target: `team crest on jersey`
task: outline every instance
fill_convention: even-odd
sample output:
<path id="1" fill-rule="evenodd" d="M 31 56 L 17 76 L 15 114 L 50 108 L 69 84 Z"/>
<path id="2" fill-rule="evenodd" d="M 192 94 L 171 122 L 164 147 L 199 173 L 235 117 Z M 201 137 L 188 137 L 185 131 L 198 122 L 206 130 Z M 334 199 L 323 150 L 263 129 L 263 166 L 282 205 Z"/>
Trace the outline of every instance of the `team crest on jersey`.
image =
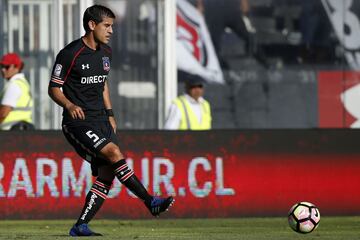
<path id="1" fill-rule="evenodd" d="M 109 71 L 110 69 L 110 62 L 109 57 L 102 57 L 103 64 L 103 68 L 105 71 Z"/>
<path id="2" fill-rule="evenodd" d="M 58 77 L 60 76 L 62 68 L 62 65 L 60 64 L 56 64 L 54 71 L 54 73 L 53 74 Z"/>

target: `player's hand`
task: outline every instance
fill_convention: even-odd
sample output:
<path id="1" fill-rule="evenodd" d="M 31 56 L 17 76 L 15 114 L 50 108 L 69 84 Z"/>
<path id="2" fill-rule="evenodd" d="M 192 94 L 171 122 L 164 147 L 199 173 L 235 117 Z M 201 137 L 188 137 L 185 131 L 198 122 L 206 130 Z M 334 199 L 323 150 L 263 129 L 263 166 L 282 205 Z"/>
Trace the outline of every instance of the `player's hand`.
<path id="1" fill-rule="evenodd" d="M 85 119 L 85 115 L 83 110 L 82 109 L 82 108 L 74 104 L 69 104 L 71 105 L 66 106 L 66 108 L 68 111 L 70 115 L 73 119 L 79 119 L 83 120 Z"/>
<path id="2" fill-rule="evenodd" d="M 116 133 L 117 125 L 114 117 L 112 116 L 110 116 L 109 119 L 111 125 L 115 133 Z"/>

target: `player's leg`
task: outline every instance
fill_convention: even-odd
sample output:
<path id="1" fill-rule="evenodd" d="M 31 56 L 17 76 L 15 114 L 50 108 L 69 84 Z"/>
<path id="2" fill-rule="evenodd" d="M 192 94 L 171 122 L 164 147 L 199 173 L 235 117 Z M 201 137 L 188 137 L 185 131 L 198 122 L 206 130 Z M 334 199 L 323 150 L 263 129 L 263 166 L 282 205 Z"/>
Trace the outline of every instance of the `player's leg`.
<path id="1" fill-rule="evenodd" d="M 99 175 L 96 180 L 93 184 L 91 188 L 86 197 L 84 205 L 80 215 L 75 225 L 78 226 L 84 224 L 88 224 L 100 209 L 106 199 L 112 184 L 114 177 L 112 170 L 109 166 L 104 166 L 99 168 Z"/>
<path id="2" fill-rule="evenodd" d="M 96 150 L 92 147 L 94 143 L 92 139 L 89 136 L 88 132 L 94 133 L 97 132 L 88 126 L 67 126 L 63 125 L 63 132 L 67 140 L 74 148 L 77 153 L 84 159 L 91 163 L 92 167 L 92 172 L 94 176 L 99 175 L 87 195 L 80 215 L 77 221 L 70 230 L 69 234 L 72 236 L 100 236 L 101 234 L 96 233 L 89 229 L 88 225 L 87 225 L 100 209 L 108 193 L 114 177 L 112 169 L 110 166 L 105 166 L 98 167 L 94 162 L 94 161 L 98 162 L 103 161 L 104 165 L 107 162 L 103 159 L 98 159 L 96 156 Z"/>
<path id="3" fill-rule="evenodd" d="M 135 175 L 133 170 L 129 168 L 118 146 L 111 142 L 104 146 L 100 151 L 103 156 L 110 162 L 113 169 L 114 174 L 122 184 L 123 184 L 130 190 L 139 198 L 143 201 L 153 216 L 158 216 L 161 212 L 165 211 L 173 204 L 174 200 L 172 197 L 162 198 L 151 196 L 140 181 Z"/>
<path id="4" fill-rule="evenodd" d="M 118 146 L 111 142 L 110 141 L 100 152 L 111 164 L 114 174 L 122 184 L 123 184 L 136 195 L 136 196 L 144 201 L 147 201 L 151 199 L 151 195 L 147 191 L 143 185 L 135 175 L 133 170 L 129 168 Z"/>
<path id="5" fill-rule="evenodd" d="M 84 223 L 89 223 L 90 221 L 95 215 L 101 207 L 103 203 L 106 199 L 112 183 L 112 180 L 105 180 L 100 177 L 98 177 L 92 186 L 86 197 L 84 205 L 80 215 L 76 223 L 76 225 L 80 225 Z"/>
<path id="6" fill-rule="evenodd" d="M 78 219 L 76 223 L 70 231 L 70 236 L 101 236 L 101 234 L 93 232 L 87 225 L 92 219 L 100 209 L 106 199 L 113 181 L 114 177 L 112 169 L 110 166 L 104 166 L 100 167 L 98 171 L 99 175 L 88 193 L 86 197 L 84 206 Z"/>

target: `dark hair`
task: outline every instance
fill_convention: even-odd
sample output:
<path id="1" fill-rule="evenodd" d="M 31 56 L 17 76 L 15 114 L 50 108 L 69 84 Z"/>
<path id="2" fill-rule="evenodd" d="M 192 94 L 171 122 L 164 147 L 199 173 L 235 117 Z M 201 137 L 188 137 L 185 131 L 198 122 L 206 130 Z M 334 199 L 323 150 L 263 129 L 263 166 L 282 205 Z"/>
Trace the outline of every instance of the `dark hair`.
<path id="1" fill-rule="evenodd" d="M 93 21 L 97 24 L 101 22 L 102 22 L 104 17 L 107 17 L 115 19 L 115 14 L 108 8 L 104 6 L 100 5 L 94 5 L 92 6 L 87 8 L 84 13 L 83 18 L 83 26 L 85 31 L 89 33 L 90 29 L 88 25 L 88 22 L 92 20 Z"/>
<path id="2" fill-rule="evenodd" d="M 20 66 L 17 68 L 19 68 L 19 72 L 23 72 L 21 71 L 23 70 L 25 66 L 24 62 L 22 62 Z"/>

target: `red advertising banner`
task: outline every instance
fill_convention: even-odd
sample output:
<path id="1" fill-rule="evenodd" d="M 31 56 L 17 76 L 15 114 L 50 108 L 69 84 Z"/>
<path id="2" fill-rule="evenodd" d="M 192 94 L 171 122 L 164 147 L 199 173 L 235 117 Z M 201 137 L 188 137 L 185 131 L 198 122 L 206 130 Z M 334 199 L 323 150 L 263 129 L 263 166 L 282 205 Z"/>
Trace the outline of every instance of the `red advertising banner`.
<path id="1" fill-rule="evenodd" d="M 323 71 L 318 73 L 318 95 L 319 103 L 318 107 L 319 117 L 319 128 L 339 128 L 360 127 L 360 110 L 358 106 L 360 99 L 360 72 L 348 71 Z"/>
<path id="2" fill-rule="evenodd" d="M 251 216 L 284 216 L 293 204 L 300 201 L 309 201 L 318 206 L 323 215 L 360 215 L 360 149 L 356 143 L 360 137 L 360 131 L 332 130 L 323 131 L 315 130 L 288 130 L 264 131 L 221 131 L 199 132 L 137 131 L 119 132 L 121 146 L 129 164 L 150 192 L 159 195 L 172 195 L 176 198 L 175 206 L 163 217 L 228 217 Z M 76 218 L 80 212 L 86 193 L 93 183 L 89 164 L 79 158 L 65 141 L 60 132 L 47 132 L 17 133 L 1 133 L 0 137 L 3 143 L 0 150 L 0 218 L 7 219 L 50 218 Z M 109 196 L 99 214 L 101 218 L 144 218 L 151 217 L 144 205 L 115 180 Z"/>

